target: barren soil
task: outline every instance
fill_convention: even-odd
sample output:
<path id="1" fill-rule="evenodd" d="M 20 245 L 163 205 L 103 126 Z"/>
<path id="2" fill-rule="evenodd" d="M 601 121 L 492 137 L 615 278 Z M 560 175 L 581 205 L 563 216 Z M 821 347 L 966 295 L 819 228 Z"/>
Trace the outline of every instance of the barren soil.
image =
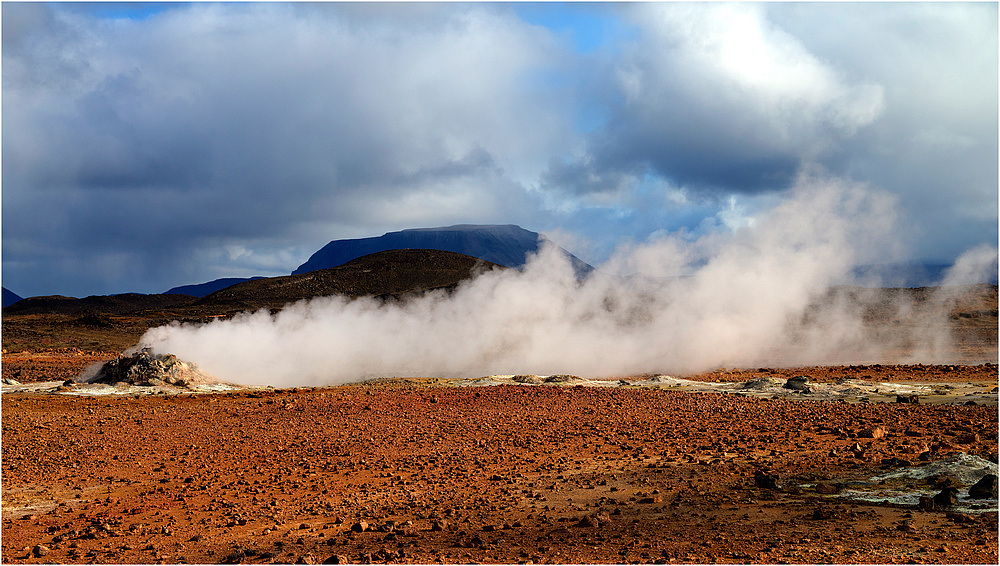
<path id="1" fill-rule="evenodd" d="M 114 563 L 319 562 L 684 563 L 997 563 L 996 512 L 952 513 L 846 500 L 816 492 L 816 483 L 835 484 L 884 472 L 891 457 L 917 464 L 919 454 L 929 450 L 936 461 L 959 451 L 996 460 L 997 410 L 983 406 L 831 403 L 638 389 L 545 386 L 443 387 L 412 380 L 329 388 L 247 392 L 210 395 L 95 398 L 48 395 L 3 395 L 3 563 Z M 758 486 L 754 478 L 758 470 L 777 477 L 777 489 Z"/>

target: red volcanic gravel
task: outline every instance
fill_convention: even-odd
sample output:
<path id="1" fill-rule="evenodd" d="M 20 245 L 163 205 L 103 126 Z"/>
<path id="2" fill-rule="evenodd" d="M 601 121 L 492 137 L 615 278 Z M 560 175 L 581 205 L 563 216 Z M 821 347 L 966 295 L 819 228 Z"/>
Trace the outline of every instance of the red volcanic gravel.
<path id="1" fill-rule="evenodd" d="M 925 451 L 939 459 L 960 451 L 996 459 L 997 409 L 983 406 L 831 403 L 623 388 L 498 386 L 482 388 L 425 387 L 411 382 L 325 388 L 164 397 L 95 398 L 20 394 L 3 396 L 3 563 L 473 563 L 997 563 L 997 513 L 957 513 L 851 502 L 818 493 L 816 488 L 882 472 L 886 459 L 914 461 Z"/>

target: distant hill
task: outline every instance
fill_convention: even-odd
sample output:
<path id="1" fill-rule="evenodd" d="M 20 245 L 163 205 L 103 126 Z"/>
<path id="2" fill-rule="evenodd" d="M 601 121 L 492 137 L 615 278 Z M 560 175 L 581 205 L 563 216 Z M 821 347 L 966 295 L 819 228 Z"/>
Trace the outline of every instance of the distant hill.
<path id="1" fill-rule="evenodd" d="M 248 278 L 221 278 L 206 283 L 178 286 L 168 290 L 163 294 L 180 294 L 196 296 L 200 298 L 208 295 L 214 292 L 239 283 L 264 278 L 259 276 Z"/>
<path id="2" fill-rule="evenodd" d="M 371 296 L 391 297 L 423 292 L 434 289 L 451 288 L 481 271 L 506 267 L 469 256 L 447 251 L 422 249 L 385 250 L 358 258 L 339 266 L 287 276 L 257 279 L 237 284 L 208 295 L 195 303 L 196 307 L 218 310 L 278 308 L 290 302 L 320 296 L 338 294 L 352 297 Z"/>
<path id="3" fill-rule="evenodd" d="M 894 263 L 890 264 L 867 265 L 855 267 L 852 274 L 861 281 L 868 279 L 874 281 L 881 287 L 899 287 L 916 288 L 940 285 L 943 281 L 946 271 L 952 266 L 948 264 L 928 263 Z M 995 268 L 992 276 L 985 280 L 975 283 L 998 284 L 998 279 Z"/>
<path id="4" fill-rule="evenodd" d="M 15 303 L 21 300 L 23 298 L 4 287 L 0 287 L 2 290 L 2 307 L 6 307 Z"/>
<path id="5" fill-rule="evenodd" d="M 30 297 L 3 308 L 3 314 L 8 315 L 43 314 L 61 314 L 70 315 L 88 312 L 111 314 L 124 314 L 147 310 L 171 309 L 191 303 L 197 297 L 174 294 L 170 295 L 128 293 L 124 294 L 101 296 L 91 296 L 81 299 L 57 295 L 49 296 Z"/>
<path id="6" fill-rule="evenodd" d="M 312 255 L 308 260 L 293 271 L 293 275 L 339 266 L 363 256 L 378 252 L 397 249 L 428 249 L 449 251 L 474 257 L 500 265 L 520 269 L 525 265 L 528 255 L 538 252 L 540 242 L 545 241 L 545 237 L 515 225 L 458 225 L 448 227 L 413 229 L 387 233 L 378 237 L 355 239 L 334 240 Z M 564 249 L 559 248 L 571 261 L 578 275 L 584 275 L 595 269 Z"/>

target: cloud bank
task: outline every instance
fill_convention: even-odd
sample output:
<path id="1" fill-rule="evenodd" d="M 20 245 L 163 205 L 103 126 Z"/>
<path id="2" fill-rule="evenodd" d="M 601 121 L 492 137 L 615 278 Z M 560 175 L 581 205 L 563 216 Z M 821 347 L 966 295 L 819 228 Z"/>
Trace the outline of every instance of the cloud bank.
<path id="1" fill-rule="evenodd" d="M 525 6 L 510 4 L 195 3 L 113 10 L 99 4 L 7 3 L 3 4 L 3 284 L 22 295 L 151 292 L 222 277 L 285 274 L 331 239 L 375 236 L 391 230 L 469 223 L 510 223 L 591 243 L 589 263 L 602 263 L 616 248 L 680 230 L 695 238 L 739 225 L 740 219 L 773 207 L 803 169 L 815 164 L 848 181 L 868 183 L 899 198 L 897 230 L 907 259 L 951 262 L 967 249 L 997 241 L 997 8 L 995 4 L 636 4 Z"/>

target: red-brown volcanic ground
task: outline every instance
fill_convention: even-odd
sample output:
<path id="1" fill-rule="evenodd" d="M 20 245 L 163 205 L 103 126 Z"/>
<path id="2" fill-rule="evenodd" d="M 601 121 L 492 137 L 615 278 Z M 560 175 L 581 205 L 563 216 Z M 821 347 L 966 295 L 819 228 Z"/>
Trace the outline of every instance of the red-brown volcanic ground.
<path id="1" fill-rule="evenodd" d="M 28 394 L 3 395 L 3 563 L 215 563 L 219 562 L 572 563 L 997 563 L 997 512 L 960 514 L 836 500 L 803 486 L 872 476 L 892 457 L 918 463 L 918 454 L 931 449 L 936 460 L 957 452 L 997 458 L 997 409 L 983 406 L 831 403 L 629 388 L 499 386 L 479 388 L 435 387 L 413 382 L 209 395 L 102 398 Z M 757 486 L 754 473 L 763 470 L 777 477 L 778 490 Z M 825 368 L 799 368 L 795 373 L 821 380 Z M 908 365 L 893 371 L 914 378 Z"/>

